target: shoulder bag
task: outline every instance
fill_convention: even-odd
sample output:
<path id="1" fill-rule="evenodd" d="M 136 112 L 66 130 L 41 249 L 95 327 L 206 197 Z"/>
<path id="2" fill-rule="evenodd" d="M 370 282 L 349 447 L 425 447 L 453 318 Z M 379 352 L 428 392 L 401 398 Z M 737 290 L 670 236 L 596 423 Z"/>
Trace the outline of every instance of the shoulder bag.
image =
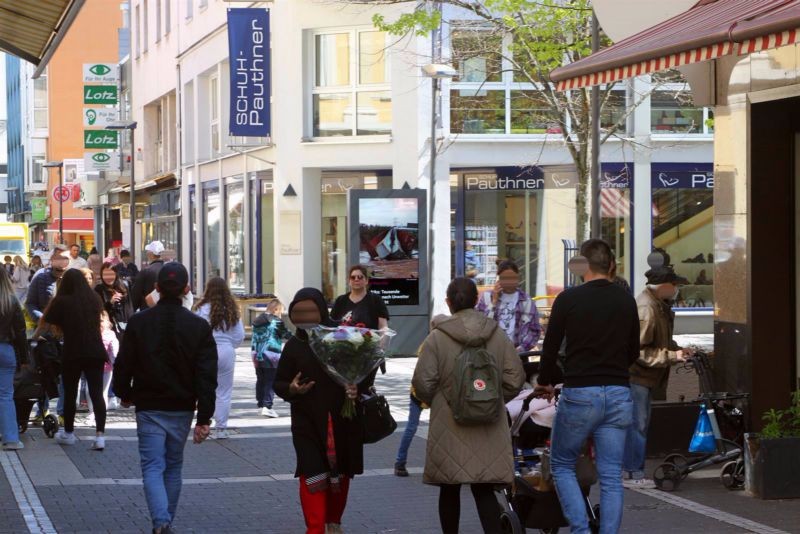
<path id="1" fill-rule="evenodd" d="M 363 443 L 368 444 L 375 443 L 391 435 L 397 429 L 397 424 L 390 412 L 390 408 L 386 398 L 382 395 L 377 394 L 374 388 L 370 388 L 370 395 L 362 399 L 358 404 L 358 408 L 363 430 Z"/>

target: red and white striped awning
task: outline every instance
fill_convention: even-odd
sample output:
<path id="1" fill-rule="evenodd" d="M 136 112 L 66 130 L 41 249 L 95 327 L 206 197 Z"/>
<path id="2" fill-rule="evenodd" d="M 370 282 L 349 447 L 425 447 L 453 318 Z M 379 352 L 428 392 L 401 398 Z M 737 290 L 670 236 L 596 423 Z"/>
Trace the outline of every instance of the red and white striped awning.
<path id="1" fill-rule="evenodd" d="M 608 83 L 636 76 L 736 54 L 742 55 L 793 44 L 800 40 L 800 0 L 701 0 L 691 9 L 655 26 L 621 41 L 584 59 L 554 70 L 550 77 L 560 91 Z"/>

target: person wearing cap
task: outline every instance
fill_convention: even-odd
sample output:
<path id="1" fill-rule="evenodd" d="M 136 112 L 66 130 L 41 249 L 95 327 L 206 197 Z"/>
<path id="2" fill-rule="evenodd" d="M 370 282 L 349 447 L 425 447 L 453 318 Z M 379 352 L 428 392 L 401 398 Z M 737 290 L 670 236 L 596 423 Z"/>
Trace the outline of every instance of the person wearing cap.
<path id="1" fill-rule="evenodd" d="M 161 255 L 165 249 L 162 242 L 155 240 L 148 244 L 145 248 L 148 264 L 136 277 L 131 292 L 131 297 L 134 310 L 146 309 L 148 305 L 145 298 L 155 289 L 156 282 L 159 272 L 164 264 Z"/>
<path id="2" fill-rule="evenodd" d="M 646 272 L 647 286 L 636 299 L 640 324 L 640 346 L 639 357 L 630 368 L 630 387 L 633 404 L 633 422 L 627 431 L 623 464 L 624 487 L 650 489 L 655 488 L 654 482 L 646 478 L 644 470 L 648 427 L 650 422 L 651 404 L 654 390 L 665 390 L 671 365 L 685 361 L 692 351 L 678 347 L 673 338 L 674 314 L 671 305 L 678 295 L 679 287 L 687 283 L 686 279 L 678 276 L 665 258 L 664 263 Z"/>
<path id="3" fill-rule="evenodd" d="M 164 534 L 171 532 L 182 484 L 182 469 L 184 446 L 196 411 L 196 423 L 193 436 L 194 443 L 200 443 L 208 437 L 210 421 L 214 413 L 217 382 L 217 350 L 210 323 L 181 306 L 181 298 L 188 290 L 188 274 L 184 266 L 177 262 L 171 262 L 160 268 L 155 285 L 161 297 L 156 305 L 132 316 L 127 325 L 113 371 L 113 390 L 125 406 L 135 405 L 138 438 L 145 497 L 152 520 L 153 532 Z"/>

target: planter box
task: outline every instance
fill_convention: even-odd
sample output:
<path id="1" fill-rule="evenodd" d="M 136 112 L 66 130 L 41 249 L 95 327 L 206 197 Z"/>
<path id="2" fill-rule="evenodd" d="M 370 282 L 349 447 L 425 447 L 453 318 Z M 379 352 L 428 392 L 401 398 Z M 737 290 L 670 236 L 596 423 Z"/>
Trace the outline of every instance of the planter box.
<path id="1" fill-rule="evenodd" d="M 800 498 L 800 438 L 759 439 L 755 434 L 745 434 L 745 488 L 747 492 L 759 498 L 766 499 L 787 499 Z"/>

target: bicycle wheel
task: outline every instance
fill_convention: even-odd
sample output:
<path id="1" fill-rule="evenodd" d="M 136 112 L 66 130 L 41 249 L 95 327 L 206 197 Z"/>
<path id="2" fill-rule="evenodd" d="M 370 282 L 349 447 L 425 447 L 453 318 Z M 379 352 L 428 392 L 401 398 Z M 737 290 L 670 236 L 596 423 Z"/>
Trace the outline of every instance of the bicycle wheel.
<path id="1" fill-rule="evenodd" d="M 520 521 L 520 520 L 515 512 L 509 510 L 502 513 L 500 518 L 501 520 L 501 530 L 503 534 L 524 534 L 525 530 Z"/>

